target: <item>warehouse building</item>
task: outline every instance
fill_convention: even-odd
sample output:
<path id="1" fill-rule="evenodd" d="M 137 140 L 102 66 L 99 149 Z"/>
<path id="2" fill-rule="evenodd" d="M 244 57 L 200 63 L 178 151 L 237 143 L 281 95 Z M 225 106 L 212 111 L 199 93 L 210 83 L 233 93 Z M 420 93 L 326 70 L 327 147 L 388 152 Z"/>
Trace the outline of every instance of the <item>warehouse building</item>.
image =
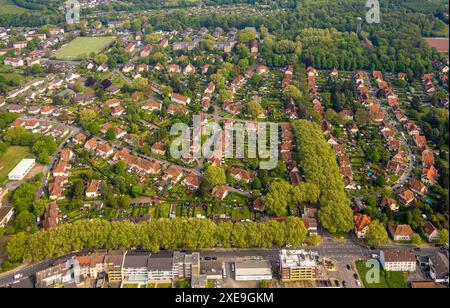
<path id="1" fill-rule="evenodd" d="M 282 281 L 293 281 L 310 280 L 316 278 L 317 264 L 318 254 L 315 252 L 309 252 L 302 250 L 280 250 L 280 270 Z"/>
<path id="2" fill-rule="evenodd" d="M 20 181 L 24 179 L 26 175 L 30 172 L 35 165 L 36 162 L 35 159 L 24 159 L 9 173 L 8 177 L 10 181 L 11 180 Z"/>
<path id="3" fill-rule="evenodd" d="M 271 280 L 273 279 L 271 263 L 269 261 L 261 260 L 248 260 L 244 261 L 238 261 L 234 263 L 235 271 L 235 281 L 254 281 Z"/>

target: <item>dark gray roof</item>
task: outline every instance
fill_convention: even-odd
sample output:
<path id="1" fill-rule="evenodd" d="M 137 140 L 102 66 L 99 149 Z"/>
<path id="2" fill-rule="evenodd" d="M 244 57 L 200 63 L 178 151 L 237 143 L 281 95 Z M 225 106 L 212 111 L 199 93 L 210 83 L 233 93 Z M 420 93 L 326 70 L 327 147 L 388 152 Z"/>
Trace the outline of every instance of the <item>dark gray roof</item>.
<path id="1" fill-rule="evenodd" d="M 143 268 L 148 266 L 148 262 L 150 254 L 148 253 L 130 253 L 125 256 L 124 264 L 124 268 Z"/>
<path id="2" fill-rule="evenodd" d="M 17 289 L 30 288 L 34 288 L 34 285 L 30 278 L 26 278 L 19 281 L 20 282 L 11 285 L 11 288 Z"/>
<path id="3" fill-rule="evenodd" d="M 168 258 L 159 257 L 161 258 L 155 257 L 150 257 L 148 260 L 148 269 L 151 270 L 163 270 L 165 271 L 172 270 L 172 258 L 168 257 Z"/>

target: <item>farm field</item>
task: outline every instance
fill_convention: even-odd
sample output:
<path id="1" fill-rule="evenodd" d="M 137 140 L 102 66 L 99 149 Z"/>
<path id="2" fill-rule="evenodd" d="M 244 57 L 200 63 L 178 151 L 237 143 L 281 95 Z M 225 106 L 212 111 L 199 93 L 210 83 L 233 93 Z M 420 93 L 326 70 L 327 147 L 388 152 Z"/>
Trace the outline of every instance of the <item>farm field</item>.
<path id="1" fill-rule="evenodd" d="M 1 9 L 0 11 L 0 15 L 13 14 L 23 13 L 29 10 L 26 9 L 18 6 L 11 0 L 0 0 L 0 5 Z"/>
<path id="2" fill-rule="evenodd" d="M 63 47 L 55 53 L 55 58 L 59 60 L 79 60 L 84 56 L 88 56 L 92 53 L 99 53 L 113 43 L 115 39 L 114 37 L 78 37 Z"/>
<path id="3" fill-rule="evenodd" d="M 15 166 L 19 162 L 24 158 L 31 158 L 33 157 L 28 147 L 11 146 L 4 153 L 0 155 L 0 184 L 5 180 L 9 173 Z"/>

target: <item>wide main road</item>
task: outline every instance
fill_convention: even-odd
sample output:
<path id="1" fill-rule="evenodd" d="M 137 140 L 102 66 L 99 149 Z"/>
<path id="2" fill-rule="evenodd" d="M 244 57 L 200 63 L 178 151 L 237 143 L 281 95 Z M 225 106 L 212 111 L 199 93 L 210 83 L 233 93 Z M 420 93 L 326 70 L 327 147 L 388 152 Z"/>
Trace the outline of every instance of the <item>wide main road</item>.
<path id="1" fill-rule="evenodd" d="M 325 239 L 324 243 L 317 247 L 302 247 L 298 249 L 317 251 L 321 257 L 325 257 L 331 259 L 347 264 L 352 262 L 352 260 L 367 258 L 369 255 L 368 250 L 357 244 L 352 244 L 351 240 L 341 240 L 337 241 Z M 268 260 L 274 263 L 278 262 L 280 248 L 262 249 L 233 249 L 218 248 L 214 249 L 196 250 L 201 252 L 201 257 L 215 257 L 221 260 L 231 262 L 237 259 L 257 257 L 263 259 Z M 38 272 L 51 266 L 52 264 L 64 261 L 74 256 L 83 254 L 87 252 L 78 252 L 47 260 L 40 263 L 32 264 L 20 270 L 4 275 L 0 275 L 0 288 L 9 285 L 15 282 L 14 275 L 20 274 L 22 279 L 33 276 Z M 160 257 L 172 257 L 173 251 L 164 250 L 154 255 Z"/>

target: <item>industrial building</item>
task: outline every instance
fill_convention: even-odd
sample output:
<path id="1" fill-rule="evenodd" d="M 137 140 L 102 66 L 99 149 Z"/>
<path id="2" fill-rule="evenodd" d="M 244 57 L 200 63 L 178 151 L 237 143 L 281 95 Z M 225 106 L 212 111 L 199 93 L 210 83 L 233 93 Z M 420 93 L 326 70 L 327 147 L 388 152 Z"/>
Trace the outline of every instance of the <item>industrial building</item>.
<path id="1" fill-rule="evenodd" d="M 9 180 L 11 180 L 20 181 L 24 179 L 26 175 L 30 172 L 35 165 L 36 162 L 35 159 L 24 159 L 18 163 L 14 169 L 10 172 L 8 176 Z"/>
<path id="2" fill-rule="evenodd" d="M 271 280 L 273 279 L 271 263 L 269 261 L 261 260 L 247 260 L 243 261 L 237 261 L 234 263 L 235 275 L 235 281 L 254 281 Z"/>
<path id="3" fill-rule="evenodd" d="M 282 281 L 291 281 L 310 280 L 316 277 L 318 253 L 314 252 L 309 252 L 302 250 L 280 250 L 280 270 Z"/>

